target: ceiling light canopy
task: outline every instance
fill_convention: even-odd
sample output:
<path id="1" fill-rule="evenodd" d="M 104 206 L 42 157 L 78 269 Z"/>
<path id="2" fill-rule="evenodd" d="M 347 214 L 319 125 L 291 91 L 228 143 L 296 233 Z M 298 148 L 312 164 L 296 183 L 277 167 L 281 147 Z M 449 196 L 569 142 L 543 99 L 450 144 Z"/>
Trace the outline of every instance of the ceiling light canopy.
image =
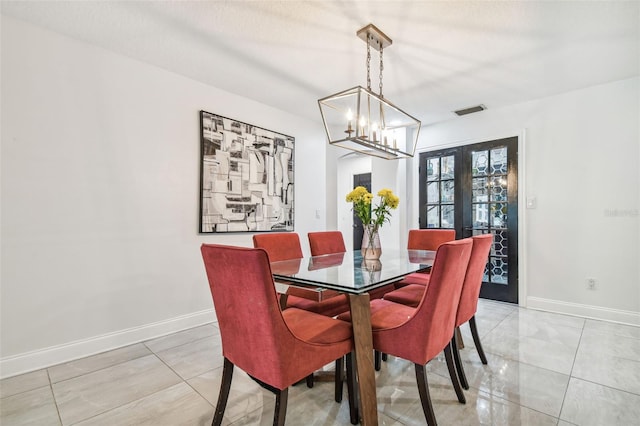
<path id="1" fill-rule="evenodd" d="M 371 23 L 357 32 L 358 37 L 367 43 L 367 88 L 357 86 L 318 100 L 322 118 L 329 144 L 338 146 L 354 151 L 387 159 L 396 159 L 413 157 L 418 138 L 421 122 L 385 99 L 382 92 L 383 50 L 392 44 L 392 40 Z M 372 47 L 380 53 L 379 72 L 379 94 L 374 93 L 371 89 L 370 68 Z"/>

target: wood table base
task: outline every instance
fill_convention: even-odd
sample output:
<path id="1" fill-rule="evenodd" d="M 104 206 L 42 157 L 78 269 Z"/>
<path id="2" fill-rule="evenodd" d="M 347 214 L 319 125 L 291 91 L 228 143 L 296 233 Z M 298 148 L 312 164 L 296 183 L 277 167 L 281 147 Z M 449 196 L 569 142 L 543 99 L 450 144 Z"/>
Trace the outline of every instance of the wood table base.
<path id="1" fill-rule="evenodd" d="M 354 338 L 356 371 L 360 404 L 360 412 L 361 422 L 362 426 L 378 425 L 377 402 L 376 388 L 373 356 L 372 333 L 370 318 L 369 294 L 365 293 L 359 295 L 353 294 L 349 294 L 349 301 Z"/>

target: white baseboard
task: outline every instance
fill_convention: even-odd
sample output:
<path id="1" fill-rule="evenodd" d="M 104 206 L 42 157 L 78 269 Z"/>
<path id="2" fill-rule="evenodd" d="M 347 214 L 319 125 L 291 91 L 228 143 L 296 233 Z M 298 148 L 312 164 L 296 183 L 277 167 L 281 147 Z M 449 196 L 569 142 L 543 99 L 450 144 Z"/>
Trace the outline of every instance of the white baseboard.
<path id="1" fill-rule="evenodd" d="M 157 322 L 72 342 L 7 357 L 0 359 L 0 378 L 5 378 L 55 365 L 147 340 L 216 321 L 215 311 L 212 309 L 201 311 Z"/>
<path id="2" fill-rule="evenodd" d="M 552 312 L 600 320 L 608 321 L 636 326 L 640 326 L 640 312 L 628 311 L 606 308 L 597 306 L 585 305 L 548 299 L 533 297 L 527 297 L 527 308 L 535 309 Z"/>

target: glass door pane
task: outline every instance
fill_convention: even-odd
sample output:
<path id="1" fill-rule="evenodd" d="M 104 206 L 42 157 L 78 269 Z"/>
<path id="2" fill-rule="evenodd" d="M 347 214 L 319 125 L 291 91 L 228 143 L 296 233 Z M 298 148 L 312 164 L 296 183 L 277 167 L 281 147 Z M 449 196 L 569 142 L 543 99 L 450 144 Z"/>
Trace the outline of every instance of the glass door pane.
<path id="1" fill-rule="evenodd" d="M 455 180 L 456 166 L 455 155 L 436 155 L 423 158 L 421 169 L 425 170 L 421 175 L 421 186 L 426 186 L 426 190 L 421 191 L 421 204 L 424 208 L 421 219 L 421 227 L 426 228 L 454 228 L 456 220 L 455 216 L 456 188 Z"/>
<path id="2" fill-rule="evenodd" d="M 511 302 L 517 302 L 517 185 L 517 138 L 509 138 L 462 147 L 462 155 L 465 171 L 461 174 L 463 182 L 469 180 L 463 198 L 463 207 L 466 203 L 470 208 L 464 209 L 470 213 L 464 216 L 463 237 L 490 233 L 494 235 L 494 241 L 488 260 L 481 292 L 482 297 Z"/>

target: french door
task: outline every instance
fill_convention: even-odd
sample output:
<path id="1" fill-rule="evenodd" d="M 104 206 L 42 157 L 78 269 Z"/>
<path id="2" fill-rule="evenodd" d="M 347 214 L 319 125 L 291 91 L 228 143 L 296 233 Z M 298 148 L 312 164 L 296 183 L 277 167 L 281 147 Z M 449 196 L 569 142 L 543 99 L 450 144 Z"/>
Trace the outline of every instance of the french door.
<path id="1" fill-rule="evenodd" d="M 517 137 L 513 137 L 424 153 L 420 154 L 419 184 L 420 196 L 420 228 L 442 228 L 455 229 L 457 239 L 490 233 L 495 237 L 483 279 L 480 297 L 514 303 L 518 303 L 518 256 L 517 168 Z"/>

